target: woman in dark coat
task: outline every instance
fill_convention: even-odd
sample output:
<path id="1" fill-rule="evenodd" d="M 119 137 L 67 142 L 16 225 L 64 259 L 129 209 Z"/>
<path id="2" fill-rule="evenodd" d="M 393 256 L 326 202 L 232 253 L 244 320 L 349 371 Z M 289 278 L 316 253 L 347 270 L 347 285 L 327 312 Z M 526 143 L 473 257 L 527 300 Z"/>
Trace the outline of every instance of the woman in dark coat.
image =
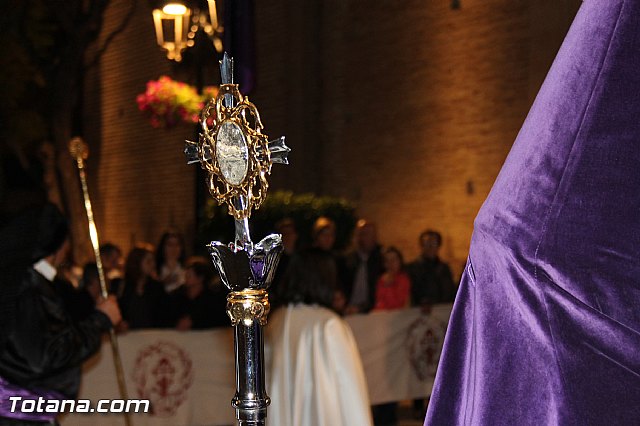
<path id="1" fill-rule="evenodd" d="M 158 328 L 171 326 L 171 320 L 169 298 L 161 283 L 156 280 L 154 255 L 151 246 L 145 244 L 133 248 L 127 257 L 125 267 L 124 288 L 121 296 L 118 301 L 122 312 L 123 321 L 119 331 L 125 331 L 131 329 Z"/>

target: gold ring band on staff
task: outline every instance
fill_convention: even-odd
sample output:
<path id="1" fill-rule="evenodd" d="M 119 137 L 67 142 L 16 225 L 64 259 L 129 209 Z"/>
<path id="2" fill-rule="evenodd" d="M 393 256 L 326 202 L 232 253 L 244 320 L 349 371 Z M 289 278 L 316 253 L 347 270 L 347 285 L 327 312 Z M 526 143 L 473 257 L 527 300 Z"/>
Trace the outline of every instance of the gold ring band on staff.
<path id="1" fill-rule="evenodd" d="M 259 321 L 260 325 L 266 325 L 267 321 L 267 316 L 270 310 L 270 305 L 266 290 L 256 290 L 247 289 L 237 292 L 231 292 L 227 297 L 227 313 L 231 320 L 233 326 L 239 323 L 249 326 L 254 321 Z"/>

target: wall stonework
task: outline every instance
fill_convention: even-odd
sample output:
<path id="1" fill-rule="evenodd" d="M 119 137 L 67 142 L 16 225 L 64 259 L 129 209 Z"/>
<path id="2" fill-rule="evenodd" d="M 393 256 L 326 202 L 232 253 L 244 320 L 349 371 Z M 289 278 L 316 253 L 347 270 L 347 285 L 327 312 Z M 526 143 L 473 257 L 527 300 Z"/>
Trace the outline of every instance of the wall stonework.
<path id="1" fill-rule="evenodd" d="M 314 192 L 347 197 L 357 205 L 359 214 L 378 222 L 381 242 L 399 246 L 409 260 L 418 254 L 417 235 L 425 228 L 439 229 L 445 238 L 442 254 L 458 275 L 466 258 L 474 217 L 488 193 L 578 7 L 580 0 L 462 0 L 461 10 L 450 10 L 450 0 L 379 2 L 360 0 L 312 0 L 302 2 L 256 1 L 257 88 L 250 98 L 259 108 L 269 136 L 285 134 L 293 150 L 289 167 L 275 166 L 271 178 L 272 188 Z M 155 240 L 168 224 L 192 235 L 195 217 L 195 172 L 183 164 L 181 141 L 194 132 L 186 126 L 169 131 L 153 129 L 137 110 L 134 96 L 144 90 L 145 82 L 173 69 L 156 46 L 148 3 L 140 2 L 132 23 L 107 52 L 97 73 L 87 80 L 88 138 L 100 152 L 93 161 L 98 224 L 105 240 L 113 240 L 128 249 L 132 240 Z M 115 26 L 129 2 L 118 0 L 111 7 L 105 29 Z"/>
<path id="2" fill-rule="evenodd" d="M 156 45 L 152 18 L 148 3 L 138 1 L 134 16 L 124 32 L 118 35 L 102 58 L 97 70 L 91 73 L 86 83 L 87 101 L 85 105 L 87 139 L 91 149 L 97 153 L 90 156 L 89 173 L 96 220 L 102 242 L 111 241 L 121 246 L 126 253 L 137 242 L 157 243 L 163 230 L 170 226 L 178 229 L 188 236 L 194 234 L 195 174 L 193 167 L 186 166 L 182 152 L 184 139 L 192 136 L 193 130 L 189 126 L 170 129 L 154 129 L 137 109 L 136 95 L 145 91 L 147 81 L 173 73 L 163 51 Z M 108 34 L 119 25 L 132 2 L 123 0 L 114 0 L 107 11 L 103 34 Z"/>
<path id="3" fill-rule="evenodd" d="M 356 202 L 359 214 L 378 222 L 381 242 L 400 247 L 408 260 L 418 255 L 417 235 L 426 228 L 440 229 L 444 237 L 442 257 L 451 262 L 456 275 L 463 267 L 476 214 L 489 191 L 581 1 L 577 0 L 550 1 L 463 0 L 461 10 L 451 10 L 449 1 L 426 1 L 374 2 L 362 0 L 326 0 L 301 9 L 300 5 L 288 7 L 289 32 L 282 28 L 283 16 L 278 13 L 279 25 L 259 27 L 269 38 L 257 63 L 262 67 L 279 67 L 281 73 L 264 75 L 259 68 L 259 105 L 268 104 L 270 99 L 277 98 L 282 86 L 282 72 L 287 76 L 285 117 L 274 114 L 279 131 L 287 134 L 292 148 L 292 164 L 276 184 L 295 189 L 311 189 L 321 193 L 342 196 Z M 285 52 L 284 64 L 271 64 L 268 54 L 278 49 L 277 59 Z M 272 9 L 272 2 L 258 2 L 259 15 Z"/>

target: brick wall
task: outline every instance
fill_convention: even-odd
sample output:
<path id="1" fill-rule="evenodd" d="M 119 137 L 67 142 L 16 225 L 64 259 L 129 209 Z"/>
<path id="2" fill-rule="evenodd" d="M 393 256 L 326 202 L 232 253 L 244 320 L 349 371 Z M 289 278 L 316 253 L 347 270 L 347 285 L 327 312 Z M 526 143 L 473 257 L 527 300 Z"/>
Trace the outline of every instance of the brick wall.
<path id="1" fill-rule="evenodd" d="M 95 205 L 95 214 L 102 241 L 114 241 L 127 252 L 135 242 L 146 241 L 156 244 L 165 228 L 172 226 L 189 235 L 193 235 L 194 219 L 195 172 L 193 167 L 187 167 L 182 152 L 184 139 L 192 136 L 193 130 L 189 127 L 180 127 L 169 130 L 154 129 L 137 109 L 136 95 L 144 91 L 146 82 L 163 74 L 171 75 L 172 70 L 161 49 L 156 45 L 150 9 L 146 1 L 138 1 L 135 14 L 124 32 L 118 35 L 104 55 L 98 68 L 89 75 L 86 84 L 87 101 L 85 106 L 87 139 L 90 147 L 95 153 L 91 155 L 88 172 Z M 114 0 L 107 12 L 103 33 L 108 34 L 118 26 L 132 2 L 123 0 Z"/>
<path id="2" fill-rule="evenodd" d="M 355 202 L 361 215 L 377 222 L 382 243 L 399 246 L 410 259 L 417 254 L 417 234 L 428 226 L 442 231 L 444 238 L 443 256 L 459 272 L 466 256 L 474 217 L 490 189 L 577 8 L 580 0 L 462 0 L 461 10 L 450 10 L 448 0 L 404 0 L 395 2 L 356 0 L 319 0 L 299 1 L 256 1 L 257 86 L 251 100 L 257 104 L 270 137 L 286 134 L 292 150 L 290 167 L 273 166 L 272 187 L 344 196 Z M 191 235 L 194 224 L 195 173 L 184 165 L 180 142 L 194 131 L 184 127 L 169 131 L 152 129 L 136 109 L 135 95 L 143 90 L 146 81 L 173 71 L 155 42 L 148 2 L 138 2 L 138 10 L 132 23 L 107 52 L 97 73 L 88 78 L 88 136 L 99 151 L 93 162 L 98 222 L 105 238 L 127 247 L 134 238 L 155 241 L 164 227 L 172 223 Z M 119 0 L 110 9 L 106 29 L 113 28 L 130 2 Z"/>
<path id="3" fill-rule="evenodd" d="M 405 0 L 397 2 L 354 0 L 329 0 L 287 9 L 289 26 L 283 25 L 283 15 L 274 16 L 278 25 L 259 27 L 258 37 L 267 37 L 260 60 L 259 105 L 266 105 L 281 92 L 280 113 L 274 113 L 272 123 L 290 138 L 292 165 L 276 177 L 278 185 L 346 197 L 357 203 L 359 214 L 378 222 L 381 242 L 399 246 L 409 259 L 418 254 L 417 235 L 426 228 L 440 229 L 444 237 L 442 256 L 459 272 L 466 258 L 474 217 L 489 191 L 581 1 L 463 0 L 461 10 L 450 10 L 448 1 Z M 272 2 L 260 2 L 261 13 L 273 11 Z M 264 66 L 271 70 L 278 66 L 278 74 L 264 74 Z M 276 50 L 277 66 L 269 61 Z M 288 82 L 283 89 L 282 74 L 287 75 Z"/>

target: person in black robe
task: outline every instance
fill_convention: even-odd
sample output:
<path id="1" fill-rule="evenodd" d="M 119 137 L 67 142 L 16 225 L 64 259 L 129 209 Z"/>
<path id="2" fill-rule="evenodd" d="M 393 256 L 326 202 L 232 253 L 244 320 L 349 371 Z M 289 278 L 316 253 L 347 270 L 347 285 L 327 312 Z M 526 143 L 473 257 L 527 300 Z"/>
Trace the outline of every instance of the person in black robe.
<path id="1" fill-rule="evenodd" d="M 54 282 L 56 278 L 57 270 L 69 247 L 67 222 L 55 205 L 47 204 L 31 207 L 6 222 L 0 230 L 0 395 L 23 395 L 25 399 L 71 399 L 76 398 L 81 378 L 81 363 L 100 349 L 101 335 L 120 320 L 120 314 L 114 298 L 102 300 L 80 320 L 72 317 L 68 310 L 68 305 Z M 0 406 L 0 425 L 55 424 L 56 413 L 24 413 L 17 411 L 11 412 L 3 400 Z"/>

